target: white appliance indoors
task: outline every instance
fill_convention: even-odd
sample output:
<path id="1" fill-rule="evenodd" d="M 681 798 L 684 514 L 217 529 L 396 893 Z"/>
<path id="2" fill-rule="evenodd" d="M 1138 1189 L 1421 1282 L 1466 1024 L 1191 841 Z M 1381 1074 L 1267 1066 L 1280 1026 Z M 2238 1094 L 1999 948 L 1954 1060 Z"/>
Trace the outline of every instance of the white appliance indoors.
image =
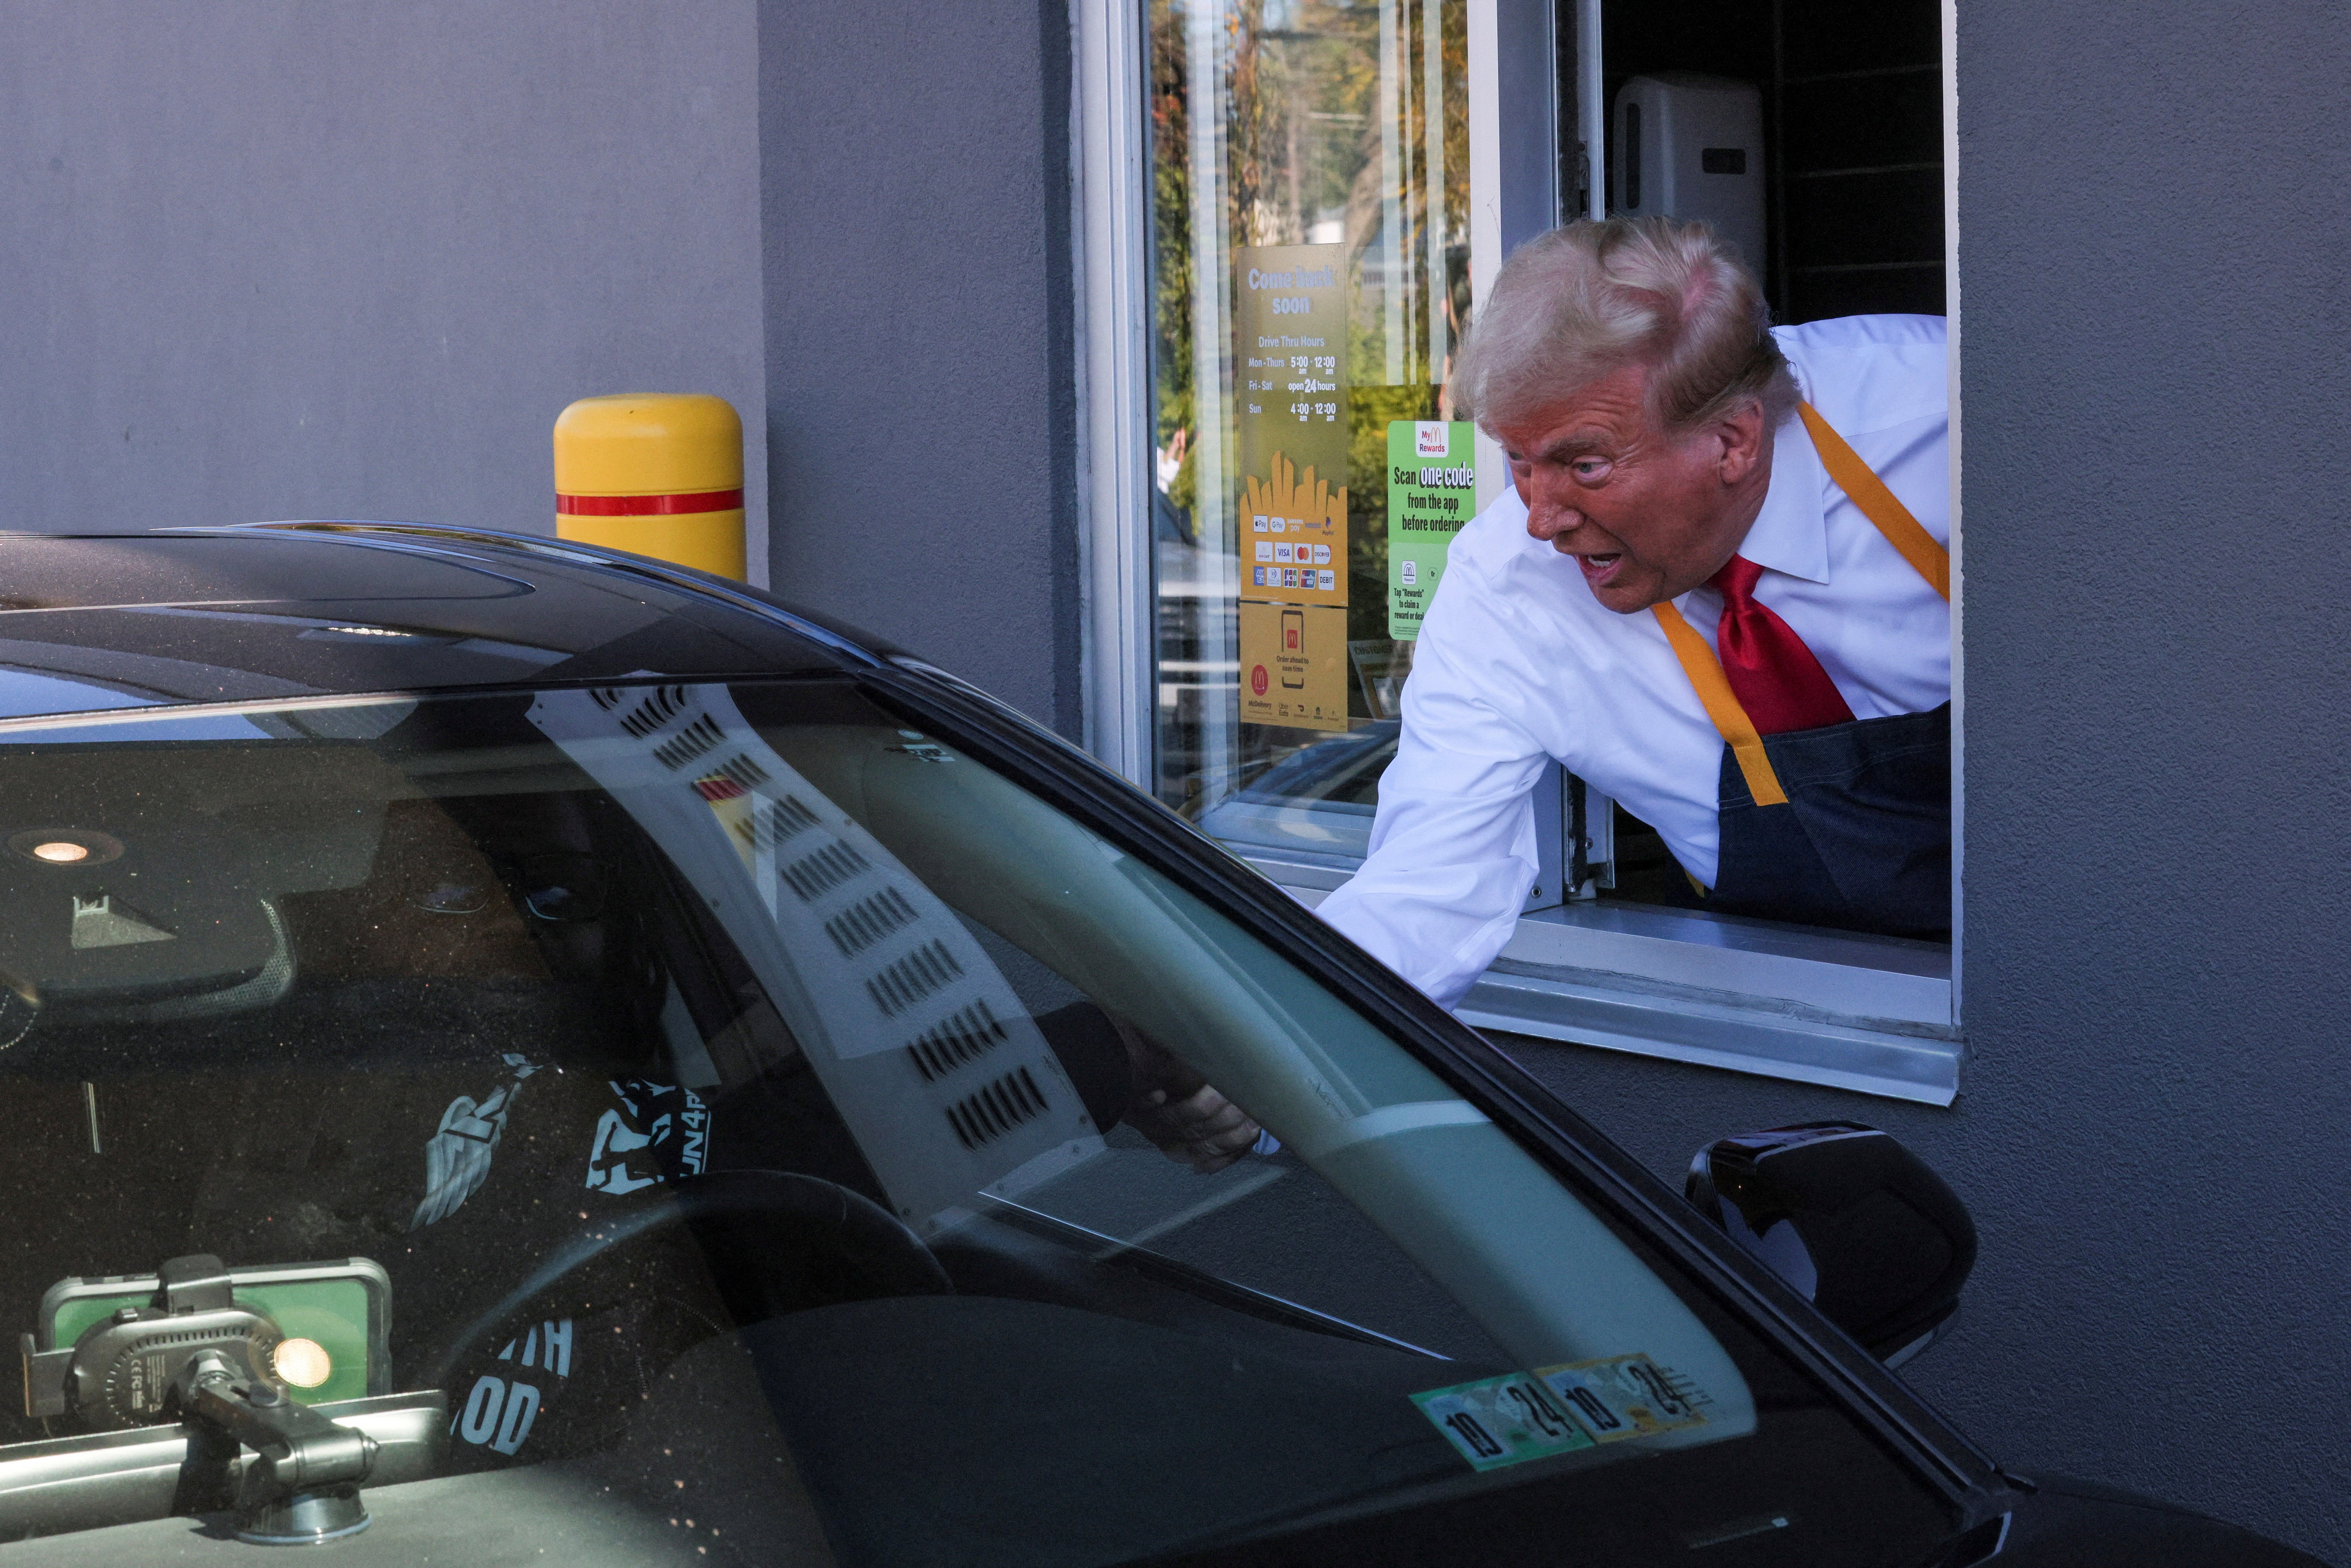
<path id="1" fill-rule="evenodd" d="M 1708 221 L 1719 237 L 1734 245 L 1760 277 L 1765 263 L 1764 166 L 1760 90 L 1751 83 L 1686 72 L 1666 72 L 1632 78 L 1614 95 L 1612 183 L 1615 212 L 1630 216 L 1661 214 Z"/>

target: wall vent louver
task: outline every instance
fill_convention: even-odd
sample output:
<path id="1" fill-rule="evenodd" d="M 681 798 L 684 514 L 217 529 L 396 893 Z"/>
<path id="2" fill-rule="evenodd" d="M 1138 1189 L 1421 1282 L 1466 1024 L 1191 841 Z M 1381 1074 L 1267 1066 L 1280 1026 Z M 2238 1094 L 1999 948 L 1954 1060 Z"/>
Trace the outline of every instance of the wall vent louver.
<path id="1" fill-rule="evenodd" d="M 885 886 L 825 922 L 825 931 L 843 956 L 852 957 L 919 917 L 916 911 L 897 888 Z"/>
<path id="2" fill-rule="evenodd" d="M 820 820 L 798 799 L 789 795 L 767 800 L 767 810 L 756 810 L 733 823 L 733 831 L 744 843 L 756 849 L 777 850 L 794 838 L 820 825 Z M 706 797 L 716 798 L 716 789 L 737 792 L 740 788 L 730 779 L 722 779 L 715 788 L 707 781 L 696 785 Z"/>
<path id="3" fill-rule="evenodd" d="M 836 841 L 783 868 L 779 874 L 803 902 L 811 902 L 869 867 L 867 860 L 851 845 Z"/>
<path id="4" fill-rule="evenodd" d="M 698 716 L 682 731 L 654 749 L 653 756 L 665 767 L 674 771 L 690 764 L 717 747 L 724 738 L 724 733 L 713 718 L 706 714 Z"/>
<path id="5" fill-rule="evenodd" d="M 663 686 L 656 688 L 620 720 L 622 727 L 634 737 L 643 739 L 656 732 L 684 708 L 684 689 L 681 686 Z"/>
<path id="6" fill-rule="evenodd" d="M 747 757 L 737 753 L 720 763 L 708 773 L 696 780 L 696 785 L 707 797 L 715 800 L 727 796 L 751 793 L 768 781 L 767 771 Z"/>
<path id="7" fill-rule="evenodd" d="M 1009 1038 L 1007 1031 L 984 1000 L 977 1000 L 920 1034 L 906 1049 L 925 1082 L 931 1082 L 978 1058 Z"/>
<path id="8" fill-rule="evenodd" d="M 786 793 L 774 800 L 774 812 L 779 839 L 789 837 L 819 825 L 820 820 L 816 813 L 793 795 Z"/>
<path id="9" fill-rule="evenodd" d="M 894 1017 L 932 992 L 963 976 L 965 970 L 944 943 L 933 938 L 891 964 L 865 982 L 868 991 L 886 1017 Z"/>
<path id="10" fill-rule="evenodd" d="M 1025 1066 L 1000 1077 L 979 1091 L 955 1103 L 945 1113 L 967 1149 L 977 1149 L 1045 1113 L 1049 1106 L 1044 1094 Z"/>

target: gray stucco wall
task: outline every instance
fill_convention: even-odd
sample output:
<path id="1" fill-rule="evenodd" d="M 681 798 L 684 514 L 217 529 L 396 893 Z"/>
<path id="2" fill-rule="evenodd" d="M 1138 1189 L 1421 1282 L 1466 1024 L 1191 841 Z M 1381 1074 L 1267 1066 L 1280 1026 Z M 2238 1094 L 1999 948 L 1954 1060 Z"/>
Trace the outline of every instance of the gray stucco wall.
<path id="1" fill-rule="evenodd" d="M 772 581 L 777 591 L 946 664 L 1071 737 L 1080 731 L 1078 546 L 1075 527 L 1073 284 L 1070 271 L 1069 14 L 1056 0 L 879 0 L 850 6 L 810 0 L 762 0 L 761 111 L 770 460 L 775 491 Z"/>
<path id="2" fill-rule="evenodd" d="M 0 527 L 61 531 L 326 516 L 410 518 L 551 532 L 550 425 L 566 402 L 592 392 L 706 390 L 734 401 L 752 438 L 748 484 L 757 563 L 765 502 L 757 184 L 756 16 L 751 0 L 340 0 L 331 6 L 281 0 L 8 0 L 0 12 Z"/>
<path id="3" fill-rule="evenodd" d="M 2351 133 L 2335 111 L 2351 74 L 2351 32 L 2336 5 L 2272 3 L 2218 7 L 2166 0 L 2124 11 L 2067 0 L 1960 0 L 1959 45 L 1966 677 L 1965 1022 L 1971 1055 L 1958 1106 L 1941 1112 L 1526 1040 L 1510 1047 L 1597 1122 L 1677 1183 L 1691 1152 L 1715 1134 L 1786 1121 L 1846 1114 L 1895 1130 L 1953 1181 L 1980 1222 L 1983 1254 L 1953 1337 L 1915 1365 L 1914 1381 L 2001 1458 L 2152 1490 L 2351 1563 L 2341 1474 L 2351 1425 L 2351 1221 L 2339 1180 L 2341 1131 L 2351 1124 L 2351 911 L 2343 587 L 2351 559 L 2341 420 L 2351 397 Z"/>

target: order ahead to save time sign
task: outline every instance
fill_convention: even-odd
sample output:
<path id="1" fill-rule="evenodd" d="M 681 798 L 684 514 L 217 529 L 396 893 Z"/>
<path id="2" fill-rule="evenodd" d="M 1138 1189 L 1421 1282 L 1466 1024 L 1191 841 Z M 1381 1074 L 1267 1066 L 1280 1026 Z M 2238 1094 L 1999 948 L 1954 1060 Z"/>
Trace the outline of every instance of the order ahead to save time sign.
<path id="1" fill-rule="evenodd" d="M 1475 515 L 1474 425 L 1467 422 L 1395 421 L 1388 426 L 1388 624 L 1392 640 L 1416 641 L 1428 604 L 1444 570 L 1451 538 Z"/>

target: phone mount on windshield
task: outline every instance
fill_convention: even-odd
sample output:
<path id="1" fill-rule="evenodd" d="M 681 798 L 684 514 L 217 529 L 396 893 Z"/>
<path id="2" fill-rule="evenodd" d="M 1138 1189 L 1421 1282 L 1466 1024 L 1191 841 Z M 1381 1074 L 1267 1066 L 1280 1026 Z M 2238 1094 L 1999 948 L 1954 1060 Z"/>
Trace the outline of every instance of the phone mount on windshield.
<path id="1" fill-rule="evenodd" d="M 188 1434 L 173 1512 L 191 1513 L 234 1508 L 239 1539 L 261 1544 L 308 1544 L 355 1534 L 370 1523 L 359 1490 L 374 1469 L 380 1445 L 366 1433 L 296 1402 L 269 1370 L 281 1336 L 266 1317 L 236 1303 L 230 1273 L 214 1255 L 194 1255 L 170 1260 L 158 1271 L 159 1291 L 150 1307 L 124 1305 L 84 1332 L 72 1346 L 41 1352 L 31 1334 L 23 1335 L 27 1415 L 44 1417 L 77 1415 L 89 1426 L 120 1428 L 152 1425 L 178 1415 Z M 239 1466 L 246 1448 L 255 1458 Z"/>
<path id="2" fill-rule="evenodd" d="M 309 1544 L 357 1534 L 371 1523 L 359 1490 L 374 1467 L 379 1445 L 364 1432 L 340 1425 L 316 1410 L 296 1404 L 274 1383 L 242 1375 L 217 1349 L 201 1349 L 184 1364 L 175 1381 L 179 1407 L 192 1432 L 183 1489 L 206 1489 L 236 1509 L 238 1539 L 258 1544 Z M 239 1448 L 251 1448 L 256 1456 L 237 1473 Z M 191 1498 L 199 1511 L 206 1500 Z"/>

